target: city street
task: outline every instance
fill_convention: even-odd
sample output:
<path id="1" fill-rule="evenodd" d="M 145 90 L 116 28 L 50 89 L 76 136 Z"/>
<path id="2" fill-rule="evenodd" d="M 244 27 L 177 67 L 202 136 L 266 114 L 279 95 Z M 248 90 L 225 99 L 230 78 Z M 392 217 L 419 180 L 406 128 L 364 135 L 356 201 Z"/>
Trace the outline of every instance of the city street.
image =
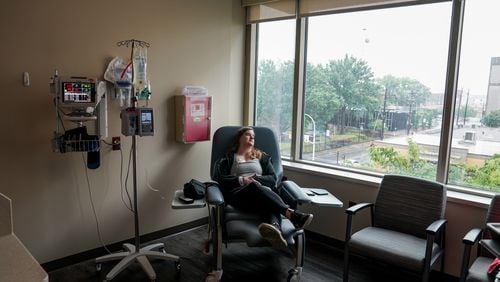
<path id="1" fill-rule="evenodd" d="M 358 164 L 366 163 L 370 162 L 369 152 L 368 148 L 372 145 L 373 141 L 369 141 L 356 144 L 333 149 L 317 151 L 315 153 L 315 161 L 330 164 L 345 164 L 349 166 L 355 166 Z M 464 127 L 454 127 L 453 138 L 455 140 L 463 140 L 466 132 L 473 132 L 477 141 L 481 141 L 500 142 L 500 128 L 490 128 L 478 126 L 477 123 L 472 123 L 472 122 Z M 395 137 L 406 136 L 406 130 L 400 130 L 396 132 L 386 132 L 385 137 L 385 141 Z M 439 136 L 441 133 L 440 127 L 428 130 L 416 132 L 413 134 L 426 134 L 435 136 Z M 303 159 L 308 160 L 312 160 L 312 153 L 304 153 Z"/>

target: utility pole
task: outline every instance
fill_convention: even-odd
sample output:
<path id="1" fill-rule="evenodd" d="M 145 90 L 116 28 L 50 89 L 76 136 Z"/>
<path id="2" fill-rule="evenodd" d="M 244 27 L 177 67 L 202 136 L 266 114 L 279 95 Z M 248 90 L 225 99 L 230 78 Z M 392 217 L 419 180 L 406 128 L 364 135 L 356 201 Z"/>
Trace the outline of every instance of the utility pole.
<path id="1" fill-rule="evenodd" d="M 415 99 L 414 97 L 414 93 L 412 92 L 410 93 L 409 106 L 409 110 L 407 122 L 407 135 L 409 135 L 411 130 L 412 124 L 412 107 Z"/>
<path id="2" fill-rule="evenodd" d="M 460 110 L 462 97 L 463 89 L 461 89 L 460 92 L 458 107 L 457 113 L 457 117 L 456 122 L 458 128 L 459 126 L 459 122 Z"/>
<path id="3" fill-rule="evenodd" d="M 384 86 L 385 90 L 384 96 L 383 111 L 383 116 L 381 132 L 381 140 L 385 139 L 384 138 L 384 130 L 386 118 L 386 105 L 387 93 L 388 91 L 387 86 Z"/>
<path id="4" fill-rule="evenodd" d="M 464 127 L 465 127 L 467 115 L 467 111 L 468 105 L 469 95 L 470 93 L 469 88 L 467 94 L 465 109 L 464 114 L 464 119 L 463 123 Z"/>

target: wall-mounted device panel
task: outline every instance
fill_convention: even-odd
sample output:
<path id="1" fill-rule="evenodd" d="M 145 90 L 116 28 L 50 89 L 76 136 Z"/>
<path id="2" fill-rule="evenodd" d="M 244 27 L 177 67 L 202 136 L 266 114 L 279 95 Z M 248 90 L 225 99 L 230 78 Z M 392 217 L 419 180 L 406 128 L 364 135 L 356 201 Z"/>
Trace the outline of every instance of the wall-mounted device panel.
<path id="1" fill-rule="evenodd" d="M 154 136 L 154 129 L 153 108 L 128 108 L 121 111 L 121 115 L 122 127 L 122 134 L 126 136 L 131 136 L 135 135 L 144 136 Z"/>
<path id="2" fill-rule="evenodd" d="M 190 143 L 201 141 L 206 141 L 210 140 L 211 132 L 211 118 L 212 96 L 199 96 L 179 95 L 175 97 L 176 117 L 176 138 L 177 142 Z"/>

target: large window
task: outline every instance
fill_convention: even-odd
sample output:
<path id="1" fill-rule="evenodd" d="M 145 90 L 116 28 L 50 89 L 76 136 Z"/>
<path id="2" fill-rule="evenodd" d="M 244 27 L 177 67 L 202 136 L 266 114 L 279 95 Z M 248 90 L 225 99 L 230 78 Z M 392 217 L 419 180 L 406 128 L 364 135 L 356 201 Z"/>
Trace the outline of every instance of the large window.
<path id="1" fill-rule="evenodd" d="M 283 155 L 295 160 L 371 174 L 397 173 L 431 179 L 448 179 L 448 183 L 460 186 L 500 192 L 500 38 L 495 35 L 500 22 L 495 12 L 500 10 L 500 1 L 496 0 L 468 0 L 464 15 L 456 13 L 457 17 L 464 17 L 462 45 L 459 68 L 453 65 L 453 59 L 448 62 L 451 37 L 460 39 L 459 32 L 450 35 L 452 20 L 452 1 L 414 5 L 339 11 L 330 14 L 323 12 L 319 15 L 299 13 L 302 24 L 296 25 L 296 20 L 257 23 L 257 70 L 255 124 L 272 127 L 279 136 Z M 453 81 L 451 69 L 460 69 L 456 94 L 446 88 Z M 304 46 L 297 52 L 300 62 L 294 62 L 295 33 L 304 34 L 297 46 Z M 445 124 L 453 105 L 447 97 L 456 97 L 453 121 Z M 294 65 L 299 65 L 304 75 L 293 74 Z M 448 150 L 450 158 L 444 161 L 443 156 Z M 459 50 L 460 41 L 450 50 Z M 451 129 L 453 138 L 446 139 Z M 293 90 L 294 80 L 299 90 Z M 293 106 L 294 96 L 299 105 Z M 444 162 L 449 171 L 442 169 Z M 292 125 L 294 114 L 297 123 Z"/>
<path id="2" fill-rule="evenodd" d="M 309 18 L 307 45 L 307 64 L 305 84 L 304 123 L 302 150 L 302 159 L 380 172 L 400 173 L 432 179 L 436 179 L 436 165 L 440 139 L 440 117 L 443 103 L 451 6 L 449 2 L 437 4 L 403 7 L 336 14 Z"/>
<path id="3" fill-rule="evenodd" d="M 278 137 L 280 142 L 281 155 L 285 157 L 290 157 L 291 152 L 290 141 L 292 132 L 292 117 L 294 74 L 295 20 L 286 20 L 259 24 L 258 32 L 257 63 L 257 75 L 255 107 L 255 124 L 270 127 Z"/>
<path id="4" fill-rule="evenodd" d="M 458 89 L 453 127 L 453 135 L 452 152 L 449 171 L 449 183 L 473 187 L 500 192 L 500 38 L 497 34 L 500 21 L 498 14 L 500 10 L 500 0 L 475 0 L 466 2 L 462 43 Z"/>

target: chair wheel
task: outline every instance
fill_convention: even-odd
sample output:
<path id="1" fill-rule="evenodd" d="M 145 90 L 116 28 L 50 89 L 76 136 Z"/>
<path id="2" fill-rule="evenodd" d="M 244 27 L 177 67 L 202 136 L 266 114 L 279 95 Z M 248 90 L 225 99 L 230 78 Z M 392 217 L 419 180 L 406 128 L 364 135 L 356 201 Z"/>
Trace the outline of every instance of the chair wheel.
<path id="1" fill-rule="evenodd" d="M 179 261 L 175 261 L 177 262 L 174 262 L 175 269 L 177 274 L 179 274 L 181 270 L 181 265 Z"/>
<path id="2" fill-rule="evenodd" d="M 288 273 L 289 273 L 287 280 L 287 282 L 298 282 L 300 280 L 299 273 L 296 269 L 290 269 Z"/>
<path id="3" fill-rule="evenodd" d="M 97 263 L 96 265 L 96 269 L 98 272 L 101 271 L 102 267 L 102 264 L 101 263 Z"/>

